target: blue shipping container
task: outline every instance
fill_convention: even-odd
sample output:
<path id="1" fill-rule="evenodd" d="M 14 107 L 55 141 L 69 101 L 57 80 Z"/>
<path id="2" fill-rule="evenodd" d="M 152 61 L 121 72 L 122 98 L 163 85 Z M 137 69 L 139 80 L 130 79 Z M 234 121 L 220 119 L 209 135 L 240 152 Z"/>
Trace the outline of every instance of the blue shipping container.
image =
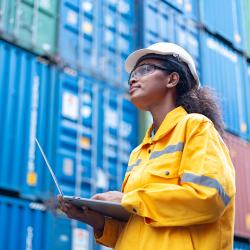
<path id="1" fill-rule="evenodd" d="M 44 250 L 57 249 L 55 250 L 77 249 L 92 250 L 99 249 L 94 239 L 92 230 L 83 223 L 78 223 L 69 219 L 55 211 L 53 212 L 47 211 L 45 206 L 40 203 L 36 203 L 28 201 L 4 196 L 0 196 L 0 237 L 2 249 L 9 250 L 15 249 L 22 250 L 29 249 Z"/>
<path id="2" fill-rule="evenodd" d="M 250 139 L 249 117 L 250 115 L 246 104 L 247 102 L 245 89 L 247 84 L 246 77 L 246 64 L 245 59 L 219 40 L 204 32 L 201 32 L 201 66 L 202 64 L 201 76 L 202 84 L 213 88 L 217 93 L 221 102 L 224 119 L 227 130 L 245 139 Z"/>
<path id="3" fill-rule="evenodd" d="M 237 240 L 235 240 L 234 243 L 234 250 L 250 250 L 250 243 L 245 242 Z"/>
<path id="4" fill-rule="evenodd" d="M 198 4 L 199 0 L 166 0 L 169 4 L 180 11 L 187 17 L 193 19 L 197 21 L 199 20 L 199 13 Z"/>
<path id="5" fill-rule="evenodd" d="M 57 176 L 65 194 L 69 194 L 85 196 L 89 197 L 98 191 L 106 191 L 112 189 L 120 189 L 122 180 L 127 167 L 130 152 L 137 144 L 137 112 L 135 108 L 126 98 L 123 90 L 112 88 L 105 82 L 100 82 L 93 78 L 85 75 L 71 74 L 69 72 L 60 74 L 57 88 L 58 98 L 58 105 L 56 109 L 57 116 L 54 129 L 55 141 L 53 166 L 55 166 Z"/>
<path id="6" fill-rule="evenodd" d="M 14 249 L 18 249 L 22 250 L 27 249 L 34 249 L 39 250 L 52 249 L 48 247 L 48 238 L 46 224 L 49 215 L 45 212 L 45 208 L 43 204 L 34 203 L 2 196 L 0 196 L 0 237 L 2 249 L 10 250 Z"/>
<path id="7" fill-rule="evenodd" d="M 102 145 L 102 156 L 98 160 L 98 165 L 103 167 L 102 169 L 107 175 L 109 180 L 109 184 L 106 188 L 110 190 L 120 190 L 122 181 L 126 171 L 130 153 L 137 145 L 138 141 L 138 112 L 136 109 L 127 98 L 123 92 L 113 89 L 104 87 L 101 91 L 103 94 L 100 110 L 100 114 L 102 114 L 101 123 L 103 127 L 100 132 L 103 136 L 99 138 L 99 144 Z"/>
<path id="8" fill-rule="evenodd" d="M 59 43 L 59 57 L 63 63 L 75 69 L 79 69 L 93 75 L 98 74 L 122 85 L 127 82 L 127 75 L 124 70 L 124 61 L 127 56 L 135 47 L 135 40 L 133 34 L 134 30 L 133 7 L 133 0 L 126 1 L 122 0 L 118 1 L 107 0 L 95 1 L 86 0 L 82 1 L 68 0 L 62 0 L 60 8 Z"/>
<path id="9" fill-rule="evenodd" d="M 243 33 L 242 16 L 242 10 L 241 1 L 233 0 L 219 0 L 221 1 L 211 0 L 208 1 L 204 0 L 200 0 L 200 18 L 202 23 L 211 31 L 220 35 L 232 43 L 234 47 L 241 50 L 245 49 L 245 42 Z M 223 12 L 223 17 L 222 15 Z"/>
<path id="10" fill-rule="evenodd" d="M 58 80 L 57 91 L 58 98 L 56 102 L 59 104 L 55 107 L 56 119 L 53 133 L 55 146 L 53 164 L 55 167 L 56 174 L 62 186 L 62 189 L 66 194 L 71 195 L 75 194 L 89 197 L 95 193 L 96 175 L 97 170 L 96 163 L 98 149 L 97 146 L 97 128 L 98 122 L 97 117 L 98 111 L 98 86 L 94 79 L 68 73 L 61 73 Z"/>
<path id="11" fill-rule="evenodd" d="M 28 196 L 34 198 L 48 199 L 53 193 L 57 191 L 40 152 L 35 143 L 35 137 L 37 137 L 47 156 L 49 161 L 57 176 L 65 194 L 74 194 L 88 197 L 94 194 L 99 187 L 106 190 L 120 187 L 127 165 L 130 151 L 137 145 L 137 112 L 130 102 L 125 98 L 123 90 L 109 87 L 107 83 L 101 83 L 91 77 L 80 75 L 76 72 L 68 69 L 66 73 L 58 71 L 53 67 L 40 61 L 30 54 L 1 41 L 0 52 L 2 65 L 1 70 L 0 101 L 1 105 L 0 138 L 1 151 L 0 156 L 0 188 L 16 191 L 23 197 Z M 114 148 L 111 164 L 103 163 L 103 151 L 111 152 L 108 147 L 103 146 L 104 138 L 108 139 L 107 145 L 113 142 L 118 143 Z M 111 138 L 104 133 L 103 126 L 108 122 L 112 124 Z M 113 91 L 107 101 L 105 98 L 106 88 Z M 103 109 L 108 101 L 111 108 Z"/>
<path id="12" fill-rule="evenodd" d="M 55 69 L 46 63 L 40 62 L 32 55 L 22 50 L 1 41 L 0 46 L 0 114 L 1 112 L 0 122 L 0 188 L 3 188 L 17 191 L 22 195 L 41 197 L 48 195 L 50 180 L 49 174 L 40 155 L 37 155 L 35 149 L 35 136 L 39 136 L 42 146 L 48 145 L 44 148 L 50 160 L 50 141 L 53 122 L 53 103 L 51 98 L 54 94 L 55 73 Z"/>
<path id="13" fill-rule="evenodd" d="M 141 34 L 140 43 L 141 47 L 149 46 L 154 43 L 163 41 L 168 42 L 172 42 L 178 44 L 183 47 L 191 54 L 195 61 L 198 73 L 200 69 L 199 54 L 199 33 L 197 25 L 194 21 L 181 14 L 174 9 L 169 6 L 165 1 L 153 0 L 146 0 L 142 3 L 144 4 L 141 10 L 141 30 L 142 30 Z"/>

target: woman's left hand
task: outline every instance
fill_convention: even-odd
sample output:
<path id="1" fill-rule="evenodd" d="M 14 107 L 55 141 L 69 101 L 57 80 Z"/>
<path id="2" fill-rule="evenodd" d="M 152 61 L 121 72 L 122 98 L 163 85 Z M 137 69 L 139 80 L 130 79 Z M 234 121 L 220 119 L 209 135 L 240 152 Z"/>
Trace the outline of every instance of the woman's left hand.
<path id="1" fill-rule="evenodd" d="M 112 202 L 122 203 L 121 202 L 123 196 L 123 193 L 118 191 L 110 191 L 108 192 L 95 194 L 95 195 L 91 197 L 91 199 L 107 201 Z"/>

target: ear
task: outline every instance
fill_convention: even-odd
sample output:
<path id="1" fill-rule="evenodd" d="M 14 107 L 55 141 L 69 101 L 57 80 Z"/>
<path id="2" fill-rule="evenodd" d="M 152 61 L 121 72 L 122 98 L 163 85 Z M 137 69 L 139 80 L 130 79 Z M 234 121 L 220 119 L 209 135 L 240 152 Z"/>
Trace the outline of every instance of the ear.
<path id="1" fill-rule="evenodd" d="M 167 79 L 166 83 L 166 87 L 168 88 L 172 88 L 175 87 L 178 83 L 180 78 L 178 73 L 174 72 L 172 72 L 172 73 L 168 75 L 166 81 Z"/>

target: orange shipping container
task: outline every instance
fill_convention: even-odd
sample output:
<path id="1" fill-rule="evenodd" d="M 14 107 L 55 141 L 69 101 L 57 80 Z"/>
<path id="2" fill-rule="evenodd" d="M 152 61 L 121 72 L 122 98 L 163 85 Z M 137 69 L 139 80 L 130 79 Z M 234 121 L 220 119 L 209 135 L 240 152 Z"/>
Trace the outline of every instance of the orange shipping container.
<path id="1" fill-rule="evenodd" d="M 229 148 L 233 163 L 235 167 L 236 173 L 236 185 L 237 189 L 236 194 L 236 204 L 235 227 L 235 235 L 238 236 L 250 239 L 250 143 L 243 140 L 231 134 L 227 133 L 225 137 L 225 140 Z"/>

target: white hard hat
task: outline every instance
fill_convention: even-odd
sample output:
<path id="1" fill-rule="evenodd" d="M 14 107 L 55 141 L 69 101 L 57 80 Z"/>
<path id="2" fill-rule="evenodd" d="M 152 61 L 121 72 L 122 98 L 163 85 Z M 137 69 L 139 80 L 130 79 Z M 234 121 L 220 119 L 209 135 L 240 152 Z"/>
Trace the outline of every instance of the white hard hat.
<path id="1" fill-rule="evenodd" d="M 153 44 L 146 48 L 137 50 L 131 53 L 127 58 L 125 62 L 125 68 L 128 73 L 132 73 L 131 72 L 134 68 L 137 62 L 142 56 L 153 53 L 155 54 L 164 55 L 169 55 L 178 56 L 181 60 L 187 64 L 192 74 L 198 85 L 199 86 L 200 85 L 198 75 L 196 70 L 194 61 L 192 57 L 186 50 L 179 46 L 173 43 L 161 42 Z"/>

